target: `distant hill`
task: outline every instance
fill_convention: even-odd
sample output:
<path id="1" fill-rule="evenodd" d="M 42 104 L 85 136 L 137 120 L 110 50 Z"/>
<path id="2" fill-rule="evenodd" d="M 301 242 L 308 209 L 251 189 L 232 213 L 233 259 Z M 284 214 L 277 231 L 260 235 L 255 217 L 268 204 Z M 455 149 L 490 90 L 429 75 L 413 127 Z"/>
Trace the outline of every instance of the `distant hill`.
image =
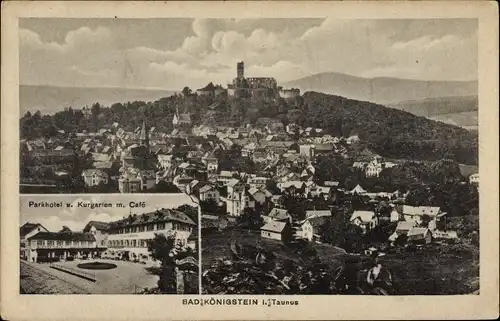
<path id="1" fill-rule="evenodd" d="M 400 159 L 425 160 L 437 160 L 443 158 L 453 159 L 460 163 L 473 165 L 477 164 L 478 147 L 477 134 L 456 126 L 435 121 L 403 111 L 390 108 L 377 104 L 349 99 L 343 97 L 314 92 L 305 92 L 302 98 L 307 109 L 305 116 L 306 126 L 324 128 L 330 133 L 346 135 L 356 134 L 364 141 L 368 143 L 368 147 L 376 153 L 385 157 Z"/>
<path id="2" fill-rule="evenodd" d="M 478 111 L 472 111 L 470 112 L 465 112 L 445 114 L 429 117 L 430 119 L 457 126 L 470 130 L 478 130 Z"/>
<path id="3" fill-rule="evenodd" d="M 418 116 L 430 117 L 448 114 L 452 114 L 468 112 L 477 112 L 478 108 L 478 95 L 471 95 L 469 96 L 434 97 L 417 100 L 405 101 L 394 104 L 390 104 L 389 107 L 390 107 L 406 111 L 414 114 Z"/>
<path id="4" fill-rule="evenodd" d="M 51 114 L 71 106 L 72 108 L 79 109 L 86 105 L 90 107 L 93 103 L 98 102 L 102 105 L 107 106 L 118 102 L 122 103 L 136 101 L 152 101 L 172 95 L 176 91 L 162 90 L 139 89 L 117 88 L 69 87 L 43 86 L 20 85 L 20 112 L 22 116 L 27 111 L 34 112 L 39 110 L 44 114 Z"/>
<path id="5" fill-rule="evenodd" d="M 390 107 L 406 111 L 416 115 L 426 117 L 430 119 L 458 126 L 469 129 L 476 129 L 478 125 L 477 113 L 478 109 L 478 95 L 472 95 L 470 96 L 439 97 L 417 100 L 407 101 L 389 105 Z"/>
<path id="6" fill-rule="evenodd" d="M 435 97 L 466 96 L 477 95 L 478 89 L 477 81 L 427 81 L 392 78 L 364 78 L 340 73 L 328 72 L 313 75 L 292 81 L 286 82 L 281 85 L 287 88 L 298 88 L 302 91 L 313 91 L 336 95 L 363 101 L 368 101 L 383 104 L 392 104 L 404 101 L 417 100 Z"/>

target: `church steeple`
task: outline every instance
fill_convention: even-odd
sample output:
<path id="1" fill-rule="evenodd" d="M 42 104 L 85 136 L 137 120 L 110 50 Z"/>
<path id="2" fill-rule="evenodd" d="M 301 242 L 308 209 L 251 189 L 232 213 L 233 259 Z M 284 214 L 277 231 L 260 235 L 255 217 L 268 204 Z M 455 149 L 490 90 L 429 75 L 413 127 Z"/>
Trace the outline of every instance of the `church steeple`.
<path id="1" fill-rule="evenodd" d="M 146 121 L 143 121 L 142 130 L 141 128 L 140 135 L 140 141 L 141 145 L 143 145 L 149 148 L 149 137 L 145 122 Z"/>

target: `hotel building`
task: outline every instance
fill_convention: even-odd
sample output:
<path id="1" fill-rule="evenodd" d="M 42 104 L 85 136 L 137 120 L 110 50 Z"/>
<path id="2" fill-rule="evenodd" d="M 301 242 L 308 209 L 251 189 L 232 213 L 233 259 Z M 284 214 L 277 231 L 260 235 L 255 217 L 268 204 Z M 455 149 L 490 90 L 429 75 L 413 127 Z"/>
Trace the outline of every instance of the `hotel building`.
<path id="1" fill-rule="evenodd" d="M 48 232 L 42 231 L 28 238 L 25 243 L 24 254 L 21 256 L 29 262 L 51 262 L 61 260 L 66 260 L 70 258 L 77 259 L 90 259 L 94 257 L 98 257 L 105 249 L 97 245 L 93 235 L 89 233 L 61 232 Z"/>
<path id="2" fill-rule="evenodd" d="M 147 241 L 152 239 L 158 234 L 170 235 L 174 236 L 176 245 L 182 247 L 189 247 L 195 250 L 197 242 L 193 238 L 197 235 L 196 224 L 191 218 L 181 211 L 169 209 L 162 209 L 150 213 L 130 215 L 123 219 L 109 223 L 94 221 L 90 221 L 81 232 L 64 231 L 60 232 L 49 232 L 39 224 L 27 223 L 21 227 L 21 258 L 31 262 L 52 262 L 60 260 L 77 259 L 90 259 L 98 257 L 120 259 L 150 264 L 154 264 L 147 247 Z"/>
<path id="3" fill-rule="evenodd" d="M 108 223 L 107 234 L 107 248 L 105 255 L 112 257 L 118 257 L 123 259 L 143 261 L 147 263 L 152 261 L 147 246 L 147 241 L 153 239 L 156 234 L 173 235 L 177 245 L 184 247 L 192 245 L 188 240 L 197 224 L 184 213 L 176 210 L 168 209 L 162 209 L 154 212 L 137 215 L 129 215 L 128 217 L 118 221 Z"/>

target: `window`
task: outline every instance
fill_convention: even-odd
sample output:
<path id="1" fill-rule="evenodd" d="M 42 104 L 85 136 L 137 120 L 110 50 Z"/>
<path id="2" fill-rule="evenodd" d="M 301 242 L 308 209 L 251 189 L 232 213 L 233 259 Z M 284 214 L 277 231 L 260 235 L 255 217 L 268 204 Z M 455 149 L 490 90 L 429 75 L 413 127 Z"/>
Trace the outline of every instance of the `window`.
<path id="1" fill-rule="evenodd" d="M 157 226 L 157 230 L 164 230 L 165 228 L 165 223 L 159 223 Z"/>
<path id="2" fill-rule="evenodd" d="M 146 226 L 142 225 L 138 227 L 138 232 L 144 232 L 145 231 L 145 227 Z"/>
<path id="3" fill-rule="evenodd" d="M 63 241 L 57 241 L 57 247 L 62 247 L 63 245 Z"/>
<path id="4" fill-rule="evenodd" d="M 154 229 L 154 224 L 148 224 L 147 227 L 147 231 L 153 231 Z"/>

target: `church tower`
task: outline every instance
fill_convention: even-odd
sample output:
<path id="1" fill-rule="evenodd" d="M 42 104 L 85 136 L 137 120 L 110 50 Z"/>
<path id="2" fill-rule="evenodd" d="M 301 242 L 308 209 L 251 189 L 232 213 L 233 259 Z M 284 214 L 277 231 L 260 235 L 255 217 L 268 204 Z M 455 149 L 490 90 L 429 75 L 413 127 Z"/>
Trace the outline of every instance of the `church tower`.
<path id="1" fill-rule="evenodd" d="M 146 146 L 148 149 L 149 151 L 149 133 L 144 120 L 143 123 L 140 133 L 140 142 L 141 146 Z"/>

